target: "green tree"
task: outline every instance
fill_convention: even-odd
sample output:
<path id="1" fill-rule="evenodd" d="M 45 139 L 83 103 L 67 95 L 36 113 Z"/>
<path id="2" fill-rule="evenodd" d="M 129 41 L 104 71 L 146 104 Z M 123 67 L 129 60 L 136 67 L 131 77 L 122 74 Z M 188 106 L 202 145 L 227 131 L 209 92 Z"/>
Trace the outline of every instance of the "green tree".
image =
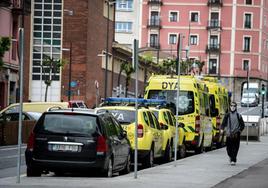
<path id="1" fill-rule="evenodd" d="M 67 61 L 61 60 L 63 59 L 56 60 L 46 55 L 41 66 L 42 68 L 42 75 L 44 79 L 44 82 L 46 86 L 45 93 L 45 102 L 47 102 L 47 97 L 48 87 L 51 86 L 53 79 L 54 76 L 58 73 L 60 73 L 60 68 L 63 67 L 66 62 Z"/>
<path id="2" fill-rule="evenodd" d="M 141 56 L 141 61 L 143 61 L 145 66 L 144 67 L 144 87 L 146 86 L 147 78 L 148 71 L 148 67 L 153 63 L 153 56 L 152 52 L 148 52 Z M 145 91 L 145 88 L 144 89 Z"/>
<path id="3" fill-rule="evenodd" d="M 0 37 L 0 68 L 2 67 L 4 63 L 3 60 L 3 59 L 5 52 L 9 50 L 10 48 L 11 42 L 9 37 Z"/>
<path id="4" fill-rule="evenodd" d="M 122 64 L 121 64 L 120 68 L 120 72 L 124 72 L 126 75 L 126 81 L 125 85 L 126 83 L 125 87 L 126 87 L 125 97 L 127 97 L 129 83 L 131 79 L 131 74 L 135 71 L 133 67 L 132 68 L 132 64 L 128 63 L 124 63 Z"/>

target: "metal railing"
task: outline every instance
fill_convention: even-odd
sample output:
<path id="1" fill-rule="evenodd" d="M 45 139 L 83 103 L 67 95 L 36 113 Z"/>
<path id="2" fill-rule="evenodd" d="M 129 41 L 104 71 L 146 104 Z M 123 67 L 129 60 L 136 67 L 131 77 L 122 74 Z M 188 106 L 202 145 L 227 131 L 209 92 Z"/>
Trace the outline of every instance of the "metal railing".
<path id="1" fill-rule="evenodd" d="M 212 19 L 210 20 L 209 20 L 207 25 L 207 29 L 217 29 L 217 28 L 221 29 L 221 21 L 217 19 Z"/>
<path id="2" fill-rule="evenodd" d="M 161 20 L 159 18 L 155 18 L 153 19 L 148 19 L 147 26 L 148 27 L 161 28 Z"/>
<path id="3" fill-rule="evenodd" d="M 163 4 L 162 0 L 148 0 L 147 4 L 158 5 L 162 5 Z"/>
<path id="4" fill-rule="evenodd" d="M 208 44 L 206 47 L 206 53 L 219 53 L 220 51 L 220 44 Z"/>
<path id="5" fill-rule="evenodd" d="M 210 6 L 208 5 L 217 6 L 222 6 L 223 4 L 222 0 L 208 0 L 208 1 L 207 5 Z"/>

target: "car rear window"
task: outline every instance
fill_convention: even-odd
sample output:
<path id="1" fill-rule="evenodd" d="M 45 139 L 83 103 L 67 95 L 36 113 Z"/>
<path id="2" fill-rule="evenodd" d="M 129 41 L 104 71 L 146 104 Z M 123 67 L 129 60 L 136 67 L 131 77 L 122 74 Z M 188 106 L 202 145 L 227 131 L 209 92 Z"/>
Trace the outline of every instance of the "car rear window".
<path id="1" fill-rule="evenodd" d="M 95 116 L 75 114 L 45 114 L 38 122 L 35 129 L 35 132 L 47 134 L 58 134 L 77 135 L 91 135 L 96 132 L 97 126 L 97 117 Z"/>
<path id="2" fill-rule="evenodd" d="M 111 113 L 118 121 L 119 122 L 122 124 L 129 124 L 135 122 L 135 111 L 120 110 L 108 109 L 100 109 L 102 110 L 98 110 L 98 112 L 105 112 L 107 111 Z"/>

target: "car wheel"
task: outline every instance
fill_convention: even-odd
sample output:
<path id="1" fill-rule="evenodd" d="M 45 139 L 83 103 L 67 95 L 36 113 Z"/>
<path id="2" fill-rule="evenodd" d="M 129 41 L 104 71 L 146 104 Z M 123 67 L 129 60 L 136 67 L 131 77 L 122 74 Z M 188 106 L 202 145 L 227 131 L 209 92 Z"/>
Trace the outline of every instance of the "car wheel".
<path id="1" fill-rule="evenodd" d="M 120 170 L 119 174 L 122 175 L 130 173 L 131 165 L 131 157 L 129 153 L 127 159 L 125 166 L 125 167 L 121 172 Z"/>
<path id="2" fill-rule="evenodd" d="M 27 167 L 27 172 L 26 170 L 27 177 L 40 177 L 41 175 L 41 171 L 34 168 Z"/>
<path id="3" fill-rule="evenodd" d="M 186 147 L 184 143 L 183 144 L 179 146 L 178 151 L 178 158 L 181 159 L 186 157 Z"/>
<path id="4" fill-rule="evenodd" d="M 171 145 L 169 144 L 167 144 L 164 157 L 164 161 L 166 162 L 170 162 L 172 159 L 172 152 Z"/>
<path id="5" fill-rule="evenodd" d="M 105 171 L 104 176 L 106 177 L 110 177 L 108 178 L 112 177 L 113 173 L 113 165 L 112 160 L 113 159 L 109 158 L 107 168 Z"/>
<path id="6" fill-rule="evenodd" d="M 143 166 L 147 168 L 153 167 L 154 161 L 154 153 L 152 149 L 151 149 L 148 154 L 145 158 Z"/>

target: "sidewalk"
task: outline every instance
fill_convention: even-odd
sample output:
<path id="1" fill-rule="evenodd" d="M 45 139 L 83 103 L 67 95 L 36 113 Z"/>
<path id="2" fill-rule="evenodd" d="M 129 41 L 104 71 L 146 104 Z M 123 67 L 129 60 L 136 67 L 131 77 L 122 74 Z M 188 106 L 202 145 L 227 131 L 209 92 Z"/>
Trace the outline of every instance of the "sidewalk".
<path id="1" fill-rule="evenodd" d="M 134 180 L 134 172 L 124 176 L 120 176 L 109 179 L 110 178 L 80 177 L 49 177 L 43 176 L 40 178 L 33 178 L 21 177 L 21 185 L 16 185 L 16 177 L 4 178 L 0 179 L 0 187 L 45 187 L 95 187 L 108 188 L 112 187 L 123 188 L 146 188 L 150 187 L 157 188 L 185 188 L 197 188 L 207 188 L 212 187 L 229 178 L 268 158 L 268 135 L 261 137 L 260 142 L 250 141 L 247 146 L 245 141 L 242 140 L 238 156 L 238 161 L 236 166 L 231 166 L 229 163 L 225 148 L 220 149 L 176 161 L 176 167 L 173 162 L 140 171 L 138 171 L 138 178 Z"/>

